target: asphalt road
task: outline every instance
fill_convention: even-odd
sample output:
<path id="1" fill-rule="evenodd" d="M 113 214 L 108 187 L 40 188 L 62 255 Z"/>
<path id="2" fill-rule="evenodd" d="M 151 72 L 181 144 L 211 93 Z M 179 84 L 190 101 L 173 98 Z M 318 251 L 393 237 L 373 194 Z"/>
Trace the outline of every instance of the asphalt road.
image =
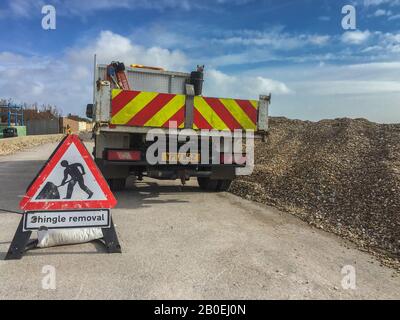
<path id="1" fill-rule="evenodd" d="M 142 182 L 130 183 L 126 191 L 117 193 L 118 205 L 112 212 L 123 251 L 123 254 L 107 254 L 99 244 L 91 243 L 34 250 L 28 252 L 20 261 L 3 261 L 4 257 L 19 222 L 19 215 L 0 212 L 0 299 L 83 299 L 87 298 L 116 299 L 256 299 L 351 299 L 400 298 L 400 278 L 393 270 L 382 266 L 371 256 L 354 248 L 354 246 L 333 235 L 312 228 L 295 217 L 272 208 L 247 201 L 227 193 L 204 193 L 199 191 L 194 180 L 182 188 L 178 182 L 163 182 L 147 179 Z M 0 157 L 0 207 L 17 210 L 19 201 L 27 186 L 56 145 L 48 144 L 13 155 Z M 343 289 L 341 269 L 348 264 L 355 268 L 355 289 Z M 47 266 L 54 267 L 56 289 L 43 288 L 43 279 L 48 279 Z"/>

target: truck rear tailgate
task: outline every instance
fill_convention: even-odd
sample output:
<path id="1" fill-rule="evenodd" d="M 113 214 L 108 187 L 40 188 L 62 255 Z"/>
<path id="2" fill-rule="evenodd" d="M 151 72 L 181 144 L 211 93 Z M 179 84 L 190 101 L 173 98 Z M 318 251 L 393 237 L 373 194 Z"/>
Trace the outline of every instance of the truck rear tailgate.
<path id="1" fill-rule="evenodd" d="M 187 95 L 140 91 L 129 91 L 117 89 L 112 89 L 111 114 L 111 124 L 116 125 L 143 127 L 167 128 L 173 126 L 174 122 L 179 129 L 184 127 L 187 104 Z M 257 130 L 259 101 L 255 100 L 249 100 L 195 96 L 192 101 L 193 111 L 188 113 L 193 115 L 193 129 L 235 130 L 235 129 L 248 130 Z"/>

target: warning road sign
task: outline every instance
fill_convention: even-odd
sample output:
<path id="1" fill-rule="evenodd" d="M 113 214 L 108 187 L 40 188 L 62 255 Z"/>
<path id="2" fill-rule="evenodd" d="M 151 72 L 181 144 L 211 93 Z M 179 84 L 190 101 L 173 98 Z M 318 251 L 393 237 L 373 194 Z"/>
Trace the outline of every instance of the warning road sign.
<path id="1" fill-rule="evenodd" d="M 26 211 L 37 210 L 44 211 L 74 209 L 113 208 L 116 204 L 116 200 L 103 176 L 97 167 L 93 159 L 77 135 L 68 135 L 60 144 L 29 187 L 25 195 L 20 203 L 20 208 Z"/>

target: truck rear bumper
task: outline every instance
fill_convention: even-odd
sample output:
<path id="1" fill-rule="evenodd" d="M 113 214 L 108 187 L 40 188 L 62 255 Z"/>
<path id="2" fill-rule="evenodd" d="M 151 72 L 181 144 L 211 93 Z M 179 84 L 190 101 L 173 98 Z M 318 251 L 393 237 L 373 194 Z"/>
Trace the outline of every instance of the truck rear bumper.
<path id="1" fill-rule="evenodd" d="M 164 133 L 165 135 L 174 134 L 178 134 L 184 129 L 163 128 L 145 127 L 131 126 L 115 125 L 103 124 L 99 129 L 98 134 L 103 133 L 133 133 L 146 134 L 150 131 L 156 129 L 161 133 Z M 207 130 L 194 130 L 192 131 L 186 131 L 184 135 L 191 136 L 189 135 L 204 137 L 208 137 L 221 136 L 221 133 L 219 131 Z M 252 131 L 254 139 L 262 139 L 266 135 L 267 131 L 263 130 Z M 243 132 L 239 130 L 237 131 L 227 131 L 234 137 L 243 137 Z"/>
<path id="2" fill-rule="evenodd" d="M 169 164 L 151 165 L 145 161 L 110 161 L 102 159 L 97 159 L 96 162 L 106 178 L 125 178 L 131 175 L 136 175 L 139 173 L 146 176 L 159 179 L 178 179 L 184 177 L 188 179 L 191 177 L 209 177 L 212 179 L 234 179 L 236 168 L 244 167 L 244 165 L 227 164 L 191 165 Z"/>

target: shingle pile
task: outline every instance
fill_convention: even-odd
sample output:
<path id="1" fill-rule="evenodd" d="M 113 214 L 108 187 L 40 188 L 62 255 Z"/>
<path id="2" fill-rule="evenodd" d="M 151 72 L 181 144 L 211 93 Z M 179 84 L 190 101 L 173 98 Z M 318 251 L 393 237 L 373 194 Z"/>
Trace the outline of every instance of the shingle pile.
<path id="1" fill-rule="evenodd" d="M 362 248 L 376 254 L 386 263 L 399 268 L 400 264 L 400 124 L 376 124 L 363 119 L 346 119 L 324 120 L 317 122 L 272 118 L 270 122 L 270 133 L 266 142 L 256 141 L 255 164 L 253 175 L 240 177 L 232 184 L 230 191 L 246 198 L 273 206 L 298 216 L 312 225 L 337 234 L 353 241 Z"/>
<path id="2" fill-rule="evenodd" d="M 63 136 L 62 134 L 50 134 L 48 135 L 42 135 L 22 136 L 10 138 L 6 138 L 0 139 L 0 155 L 6 155 L 11 154 L 15 152 L 30 148 L 47 143 L 59 142 Z"/>

